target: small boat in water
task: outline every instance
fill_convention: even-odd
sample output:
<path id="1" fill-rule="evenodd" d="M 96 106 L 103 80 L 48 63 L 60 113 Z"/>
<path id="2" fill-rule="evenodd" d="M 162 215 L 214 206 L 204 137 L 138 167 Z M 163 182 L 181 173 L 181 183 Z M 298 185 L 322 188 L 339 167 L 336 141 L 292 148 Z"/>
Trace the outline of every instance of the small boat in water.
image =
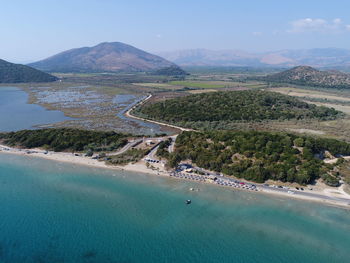
<path id="1" fill-rule="evenodd" d="M 191 200 L 186 200 L 186 204 L 189 205 L 187 204 L 191 204 Z"/>

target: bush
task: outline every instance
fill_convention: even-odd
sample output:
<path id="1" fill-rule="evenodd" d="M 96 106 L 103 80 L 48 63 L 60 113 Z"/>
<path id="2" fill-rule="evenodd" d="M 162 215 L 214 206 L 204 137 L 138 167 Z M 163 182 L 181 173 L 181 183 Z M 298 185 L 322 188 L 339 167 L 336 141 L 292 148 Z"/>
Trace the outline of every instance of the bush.
<path id="1" fill-rule="evenodd" d="M 335 177 L 328 174 L 324 174 L 323 173 L 322 178 L 325 184 L 329 185 L 327 186 L 338 187 L 340 184 L 339 179 Z"/>
<path id="2" fill-rule="evenodd" d="M 133 163 L 137 162 L 143 158 L 147 153 L 148 155 L 149 150 L 134 149 L 130 149 L 124 153 L 119 155 L 109 156 L 110 158 L 107 162 L 107 164 L 120 165 L 124 165 L 129 163 Z"/>
<path id="3" fill-rule="evenodd" d="M 304 146 L 304 142 L 303 138 L 298 138 L 293 141 L 293 142 L 295 146 L 299 147 L 303 147 Z"/>

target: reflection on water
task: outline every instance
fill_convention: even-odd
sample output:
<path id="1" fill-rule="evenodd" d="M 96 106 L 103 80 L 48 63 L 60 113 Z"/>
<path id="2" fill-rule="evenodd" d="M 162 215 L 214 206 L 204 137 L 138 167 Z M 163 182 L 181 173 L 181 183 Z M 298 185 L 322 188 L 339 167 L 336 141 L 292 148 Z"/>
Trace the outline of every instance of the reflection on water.
<path id="1" fill-rule="evenodd" d="M 71 120 L 71 118 L 65 117 L 63 113 L 59 111 L 49 111 L 41 106 L 32 104 L 27 104 L 28 98 L 28 94 L 20 89 L 13 87 L 0 87 L 0 131 L 13 131 L 25 129 L 30 129 L 34 126 L 39 125 L 50 124 L 67 120 Z"/>
<path id="2" fill-rule="evenodd" d="M 66 117 L 61 111 L 49 111 L 39 105 L 32 104 L 28 104 L 28 94 L 20 89 L 15 87 L 0 87 L 0 131 L 13 131 L 25 129 L 30 129 L 36 126 L 56 123 L 68 120 L 73 120 L 72 122 L 63 124 L 72 127 L 76 126 L 90 129 L 101 129 L 102 126 L 107 130 L 113 130 L 130 133 L 137 134 L 153 135 L 157 133 L 161 133 L 161 126 L 151 123 L 145 122 L 124 116 L 125 112 L 145 97 L 129 94 L 124 94 L 113 96 L 99 93 L 88 89 L 84 86 L 79 86 L 75 87 L 69 87 L 56 90 L 46 87 L 42 87 L 34 89 L 34 95 L 38 103 L 49 104 L 56 109 L 63 109 L 73 116 L 79 116 L 79 120 Z"/>
<path id="3" fill-rule="evenodd" d="M 114 100 L 113 98 L 113 103 L 117 104 L 121 106 L 127 106 L 131 103 L 136 99 L 138 98 L 134 95 L 130 94 L 122 94 L 120 95 L 115 96 Z"/>
<path id="4" fill-rule="evenodd" d="M 101 103 L 105 101 L 105 98 L 99 94 L 93 91 L 81 91 L 72 86 L 70 90 L 63 90 L 55 91 L 43 90 L 36 93 L 37 98 L 40 103 L 59 104 L 63 108 L 68 108 L 74 106 L 75 107 L 85 105 L 89 105 L 93 106 L 95 104 Z M 83 89 L 83 87 L 80 88 Z"/>
<path id="5" fill-rule="evenodd" d="M 132 95 L 118 95 L 116 98 L 117 101 L 124 103 L 125 108 L 120 111 L 117 115 L 120 119 L 134 123 L 140 126 L 145 133 L 143 134 L 150 135 L 157 133 L 164 133 L 162 132 L 161 131 L 161 127 L 157 124 L 127 117 L 125 114 L 126 112 L 138 103 L 146 98 L 147 96 L 140 97 L 136 97 Z"/>

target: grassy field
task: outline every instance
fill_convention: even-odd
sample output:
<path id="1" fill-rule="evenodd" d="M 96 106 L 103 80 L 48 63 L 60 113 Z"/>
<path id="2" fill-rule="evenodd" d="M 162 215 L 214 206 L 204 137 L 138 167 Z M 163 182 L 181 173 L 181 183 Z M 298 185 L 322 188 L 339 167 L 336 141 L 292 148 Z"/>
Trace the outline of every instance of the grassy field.
<path id="1" fill-rule="evenodd" d="M 189 87 L 206 89 L 207 88 L 211 88 L 209 89 L 216 88 L 218 89 L 223 88 L 234 88 L 238 87 L 251 88 L 266 88 L 267 84 L 259 82 L 253 81 L 246 82 L 232 81 L 194 81 L 189 80 L 185 81 L 172 81 L 168 83 L 170 84 L 180 86 L 185 86 Z"/>
<path id="2" fill-rule="evenodd" d="M 345 90 L 341 90 L 319 89 L 305 89 L 294 87 L 280 87 L 276 88 L 271 88 L 268 90 L 278 92 L 292 96 L 311 98 L 321 98 L 331 100 L 346 101 L 350 101 L 350 91 Z"/>
<path id="3" fill-rule="evenodd" d="M 222 88 L 229 87 L 229 85 L 221 84 L 216 83 L 218 82 L 202 82 L 184 81 L 171 81 L 170 84 L 177 86 L 190 87 L 195 88 L 199 88 L 203 89 L 210 88 L 210 89 L 215 88 Z"/>
<path id="4" fill-rule="evenodd" d="M 150 83 L 131 83 L 140 88 L 147 88 L 152 89 L 156 92 L 171 91 L 177 92 L 178 91 L 187 91 L 187 89 L 189 93 L 202 93 L 207 91 L 228 89 L 237 88 L 249 88 L 247 89 L 256 88 L 266 88 L 267 86 L 266 84 L 254 81 L 250 82 L 225 81 L 215 80 L 217 81 L 197 81 L 191 79 L 183 81 L 170 81 L 166 83 L 148 82 Z"/>
<path id="5" fill-rule="evenodd" d="M 171 87 L 173 86 L 165 83 L 132 83 L 135 85 L 145 87 L 153 87 L 164 88 Z"/>
<path id="6" fill-rule="evenodd" d="M 332 121 L 317 122 L 281 122 L 272 124 L 270 128 L 277 130 L 290 130 L 294 132 L 302 132 L 320 136 L 337 138 L 343 140 L 350 141 L 350 118 L 350 90 L 330 89 L 315 88 L 311 87 L 289 86 L 288 87 L 282 86 L 268 89 L 267 90 L 281 93 L 300 98 L 309 103 L 315 104 L 319 106 L 323 106 L 335 108 L 337 110 L 341 111 L 346 114 L 344 118 Z"/>
<path id="7" fill-rule="evenodd" d="M 194 94 L 206 93 L 211 92 L 217 92 L 220 90 L 216 89 L 200 89 L 196 90 L 193 90 L 189 91 L 189 93 Z"/>
<path id="8" fill-rule="evenodd" d="M 321 106 L 332 107 L 347 114 L 350 114 L 350 91 L 344 90 L 337 90 L 323 89 L 325 90 L 319 89 L 315 90 L 309 89 L 305 89 L 289 87 L 281 87 L 279 88 L 272 88 L 268 89 L 268 90 L 301 98 L 305 101 L 316 105 Z"/>
<path id="9" fill-rule="evenodd" d="M 179 85 L 175 85 L 168 83 L 161 83 L 152 82 L 148 83 L 133 83 L 133 85 L 137 87 L 141 90 L 142 89 L 150 89 L 154 92 L 158 92 L 179 91 L 183 90 L 184 87 Z"/>

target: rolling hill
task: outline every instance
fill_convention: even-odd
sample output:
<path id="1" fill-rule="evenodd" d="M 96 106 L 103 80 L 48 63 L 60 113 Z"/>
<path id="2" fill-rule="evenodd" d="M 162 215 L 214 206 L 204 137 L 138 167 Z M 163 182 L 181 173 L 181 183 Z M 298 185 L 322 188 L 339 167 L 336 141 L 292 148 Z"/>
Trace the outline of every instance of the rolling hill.
<path id="1" fill-rule="evenodd" d="M 168 154 L 162 157 L 167 158 L 171 166 L 175 167 L 182 161 L 191 162 L 199 167 L 227 175 L 261 183 L 270 180 L 288 182 L 296 182 L 302 185 L 312 183 L 317 179 L 322 178 L 327 185 L 334 186 L 338 186 L 340 177 L 336 175 L 334 167 L 339 165 L 330 166 L 316 157 L 327 151 L 334 155 L 346 155 L 350 154 L 350 144 L 338 140 L 326 138 L 317 138 L 284 133 L 249 131 L 237 131 L 228 130 L 224 131 L 187 131 L 182 133 L 177 137 L 174 152 Z"/>
<path id="2" fill-rule="evenodd" d="M 14 64 L 0 59 L 0 83 L 29 83 L 50 82 L 55 81 L 58 79 L 56 77 L 25 65 L 18 64 Z"/>
<path id="3" fill-rule="evenodd" d="M 341 112 L 325 107 L 319 107 L 315 105 L 304 102 L 294 97 L 273 92 L 254 90 L 247 90 L 243 91 L 230 91 L 207 93 L 191 95 L 183 97 L 171 99 L 139 107 L 135 110 L 135 114 L 144 117 L 155 120 L 159 120 L 164 122 L 192 128 L 201 127 L 215 127 L 207 124 L 237 122 L 258 122 L 264 120 L 280 120 L 303 119 L 317 119 L 321 120 L 334 119 L 341 115 Z"/>
<path id="4" fill-rule="evenodd" d="M 291 69 L 264 77 L 261 79 L 269 82 L 286 83 L 301 85 L 314 86 L 320 87 L 335 88 L 350 88 L 350 74 L 343 73 L 338 71 L 321 71 L 308 66 L 299 66 Z"/>
<path id="5" fill-rule="evenodd" d="M 106 42 L 92 47 L 87 47 L 72 49 L 58 54 L 43 60 L 29 64 L 31 67 L 48 72 L 73 72 L 88 73 L 111 72 L 153 72 L 165 68 L 179 68 L 175 64 L 157 56 L 123 43 L 117 42 L 110 43 Z"/>

